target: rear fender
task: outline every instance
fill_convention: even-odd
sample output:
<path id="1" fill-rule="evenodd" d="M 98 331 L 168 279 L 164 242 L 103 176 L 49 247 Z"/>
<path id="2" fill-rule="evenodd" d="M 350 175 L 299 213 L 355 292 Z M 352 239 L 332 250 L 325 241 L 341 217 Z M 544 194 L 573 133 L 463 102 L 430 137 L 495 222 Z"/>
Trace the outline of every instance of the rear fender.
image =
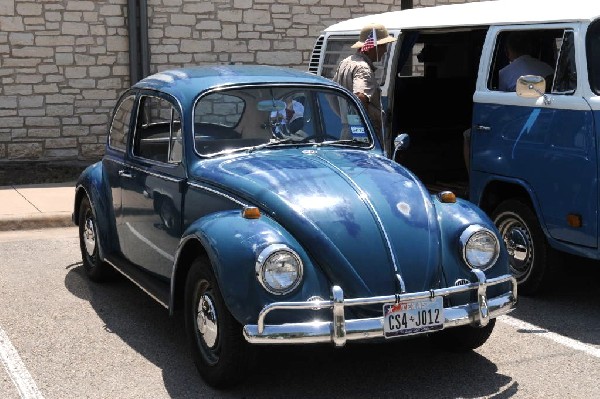
<path id="1" fill-rule="evenodd" d="M 80 176 L 76 184 L 76 191 L 74 205 L 73 220 L 76 225 L 79 223 L 78 218 L 81 202 L 86 195 L 90 202 L 92 210 L 95 216 L 99 239 L 99 252 L 100 258 L 104 260 L 108 254 L 118 249 L 118 243 L 114 221 L 114 214 L 112 206 L 112 196 L 105 180 L 101 161 L 87 167 Z"/>

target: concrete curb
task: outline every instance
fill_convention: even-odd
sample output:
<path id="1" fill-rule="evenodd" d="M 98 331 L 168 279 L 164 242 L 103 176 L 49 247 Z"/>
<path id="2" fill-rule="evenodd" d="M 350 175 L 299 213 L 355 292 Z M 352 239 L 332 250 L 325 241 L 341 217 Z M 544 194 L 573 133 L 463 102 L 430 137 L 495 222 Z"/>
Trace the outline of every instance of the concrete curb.
<path id="1" fill-rule="evenodd" d="M 57 212 L 55 213 L 45 213 L 24 215 L 16 216 L 0 217 L 0 231 L 25 230 L 62 227 L 70 227 L 74 226 L 71 217 L 71 213 L 63 212 Z"/>

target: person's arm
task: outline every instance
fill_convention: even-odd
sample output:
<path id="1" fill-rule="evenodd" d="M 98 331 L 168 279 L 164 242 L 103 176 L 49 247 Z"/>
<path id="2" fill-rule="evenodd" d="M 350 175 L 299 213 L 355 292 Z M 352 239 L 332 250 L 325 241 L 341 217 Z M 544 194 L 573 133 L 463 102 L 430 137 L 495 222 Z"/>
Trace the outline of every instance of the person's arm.
<path id="1" fill-rule="evenodd" d="M 373 72 L 367 66 L 362 68 L 357 68 L 353 75 L 353 92 L 361 101 L 366 108 L 370 102 L 370 96 L 372 89 L 369 85 L 370 80 Z"/>

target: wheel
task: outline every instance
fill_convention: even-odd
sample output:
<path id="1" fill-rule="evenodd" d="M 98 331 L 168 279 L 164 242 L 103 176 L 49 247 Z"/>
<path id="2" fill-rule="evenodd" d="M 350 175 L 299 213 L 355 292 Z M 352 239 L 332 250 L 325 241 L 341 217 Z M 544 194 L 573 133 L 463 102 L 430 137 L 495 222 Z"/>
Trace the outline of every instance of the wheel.
<path id="1" fill-rule="evenodd" d="M 491 319 L 486 327 L 463 326 L 446 329 L 432 335 L 431 337 L 435 345 L 441 349 L 453 352 L 464 352 L 476 349 L 484 344 L 490 336 L 495 326 L 496 319 Z"/>
<path id="2" fill-rule="evenodd" d="M 97 282 L 102 282 L 111 279 L 114 275 L 114 269 L 108 264 L 100 260 L 99 253 L 99 246 L 97 225 L 95 216 L 90 204 L 89 200 L 86 196 L 81 202 L 78 216 L 80 249 L 82 254 L 82 258 L 84 269 L 90 280 Z"/>
<path id="3" fill-rule="evenodd" d="M 201 257 L 192 264 L 186 281 L 185 294 L 185 322 L 186 330 L 191 347 L 192 358 L 202 378 L 210 385 L 217 388 L 222 388 L 238 384 L 246 377 L 249 367 L 254 361 L 254 349 L 244 339 L 242 333 L 242 327 L 234 318 L 228 310 L 221 295 L 218 285 L 207 258 Z"/>
<path id="4" fill-rule="evenodd" d="M 500 233 L 508 250 L 510 267 L 511 272 L 517 280 L 520 294 L 531 295 L 540 291 L 551 276 L 551 270 L 555 268 L 557 256 L 549 246 L 535 214 L 528 205 L 518 200 L 508 200 L 501 203 L 492 214 L 492 218 Z"/>

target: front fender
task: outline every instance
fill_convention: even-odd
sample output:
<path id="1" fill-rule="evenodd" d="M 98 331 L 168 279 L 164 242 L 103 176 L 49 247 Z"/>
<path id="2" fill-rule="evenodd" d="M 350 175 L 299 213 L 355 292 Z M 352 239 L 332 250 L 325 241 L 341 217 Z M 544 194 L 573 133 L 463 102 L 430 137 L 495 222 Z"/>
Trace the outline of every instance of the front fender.
<path id="1" fill-rule="evenodd" d="M 87 167 L 82 173 L 78 179 L 76 185 L 76 191 L 73 216 L 74 223 L 78 225 L 78 218 L 81 201 L 86 195 L 89 199 L 92 210 L 95 216 L 99 239 L 99 255 L 101 259 L 105 259 L 107 254 L 116 249 L 114 241 L 111 237 L 116 237 L 114 222 L 114 214 L 112 204 L 112 196 L 104 179 L 105 177 L 101 161 Z"/>
<path id="2" fill-rule="evenodd" d="M 453 286 L 457 280 L 464 279 L 475 282 L 473 273 L 464 260 L 461 252 L 460 241 L 460 236 L 469 225 L 481 225 L 494 233 L 500 245 L 500 254 L 494 265 L 485 271 L 486 278 L 493 278 L 509 274 L 509 268 L 508 257 L 504 243 L 497 229 L 487 215 L 479 208 L 467 201 L 459 199 L 454 203 L 441 203 L 436 195 L 432 197 L 437 212 L 442 234 L 443 273 L 447 286 Z M 490 295 L 496 295 L 511 288 L 506 284 L 493 289 L 498 292 L 490 292 Z"/>
<path id="3" fill-rule="evenodd" d="M 230 312 L 240 324 L 256 323 L 259 312 L 267 304 L 278 301 L 305 301 L 309 298 L 315 296 L 328 299 L 331 291 L 330 284 L 321 271 L 317 268 L 304 250 L 290 233 L 272 219 L 264 215 L 257 219 L 245 219 L 239 210 L 230 210 L 211 214 L 196 221 L 189 226 L 184 233 L 182 243 L 190 239 L 198 239 L 206 251 L 212 266 L 225 302 Z M 270 294 L 261 286 L 256 277 L 255 268 L 256 260 L 261 251 L 271 244 L 285 244 L 295 251 L 301 258 L 304 268 L 303 281 L 292 293 L 282 296 Z M 272 321 L 279 319 L 274 313 Z M 289 315 L 283 320 L 290 322 Z"/>

